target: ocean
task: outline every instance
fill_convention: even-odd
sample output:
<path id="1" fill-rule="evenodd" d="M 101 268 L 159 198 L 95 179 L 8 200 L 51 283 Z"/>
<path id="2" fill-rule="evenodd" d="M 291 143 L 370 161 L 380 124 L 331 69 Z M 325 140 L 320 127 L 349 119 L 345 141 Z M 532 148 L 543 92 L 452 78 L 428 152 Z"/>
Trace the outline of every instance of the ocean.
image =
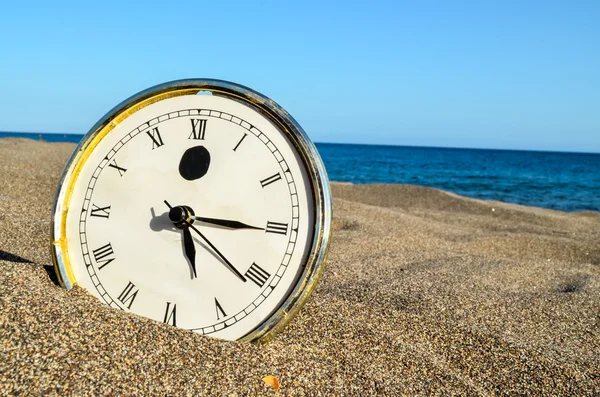
<path id="1" fill-rule="evenodd" d="M 82 134 L 73 134 L 51 133 L 33 133 L 11 132 L 4 132 L 0 131 L 0 138 L 12 137 L 25 138 L 35 140 L 41 140 L 49 142 L 62 142 L 79 143 L 83 136 Z"/>
<path id="2" fill-rule="evenodd" d="M 564 211 L 579 211 L 588 210 L 600 212 L 600 154 L 529 151 L 469 149 L 318 143 L 317 147 L 324 161 L 330 180 L 357 183 L 399 183 L 434 187 L 468 197 L 541 207 Z M 32 133 L 28 134 L 20 133 L 0 132 L 0 138 L 11 136 L 43 140 L 51 142 L 79 142 L 82 135 L 74 134 Z"/>

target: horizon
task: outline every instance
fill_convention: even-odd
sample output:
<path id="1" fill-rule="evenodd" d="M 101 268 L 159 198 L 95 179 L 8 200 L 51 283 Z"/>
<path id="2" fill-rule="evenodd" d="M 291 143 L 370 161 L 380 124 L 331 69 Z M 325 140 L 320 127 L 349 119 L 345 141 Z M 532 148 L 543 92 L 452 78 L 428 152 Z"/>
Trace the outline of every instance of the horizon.
<path id="1" fill-rule="evenodd" d="M 499 148 L 471 147 L 439 146 L 415 145 L 389 144 L 368 143 L 354 142 L 340 142 L 312 141 L 316 144 L 335 145 L 364 146 L 393 147 L 415 148 L 434 149 L 465 150 L 498 151 L 532 152 L 541 153 L 575 154 L 594 155 L 600 155 L 600 151 L 596 152 L 576 151 L 545 150 L 527 149 Z M 87 133 L 73 133 L 51 132 L 37 132 L 15 131 L 6 131 L 0 130 L 0 134 L 13 134 L 17 135 L 21 134 L 26 135 L 36 135 L 41 136 L 47 134 L 54 135 L 85 136 Z M 20 138 L 18 136 L 10 135 L 8 137 Z"/>
<path id="2" fill-rule="evenodd" d="M 573 152 L 600 152 L 600 54 L 597 50 L 600 33 L 600 3 L 594 0 L 527 2 L 512 0 L 487 2 L 428 0 L 416 2 L 375 1 L 370 3 L 309 1 L 298 4 L 265 0 L 257 4 L 240 1 L 201 4 L 185 0 L 176 7 L 164 7 L 164 2 L 148 1 L 143 6 L 109 0 L 97 5 L 64 0 L 49 4 L 36 0 L 28 4 L 11 3 L 2 8 L 0 35 L 9 39 L 0 42 L 0 52 L 10 55 L 2 66 L 0 113 L 0 129 L 12 131 L 85 131 L 118 103 L 140 91 L 165 82 L 187 78 L 215 78 L 234 82 L 252 88 L 277 102 L 300 123 L 313 141 L 363 144 Z"/>

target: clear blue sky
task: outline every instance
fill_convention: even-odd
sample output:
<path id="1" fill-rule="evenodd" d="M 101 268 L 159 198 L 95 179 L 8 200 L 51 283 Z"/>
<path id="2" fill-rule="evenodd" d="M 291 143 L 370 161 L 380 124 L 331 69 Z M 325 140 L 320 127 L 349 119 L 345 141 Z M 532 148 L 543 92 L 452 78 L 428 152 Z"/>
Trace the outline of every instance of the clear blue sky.
<path id="1" fill-rule="evenodd" d="M 510 1 L 460 0 L 421 1 L 241 1 L 194 1 L 102 1 L 90 6 L 87 1 L 50 1 L 4 2 L 0 16 L 0 130 L 11 131 L 84 133 L 114 105 L 136 92 L 162 82 L 189 77 L 207 77 L 229 80 L 248 86 L 274 99 L 294 115 L 314 141 L 436 146 L 583 151 L 600 152 L 600 0 L 549 1 L 535 0 Z"/>

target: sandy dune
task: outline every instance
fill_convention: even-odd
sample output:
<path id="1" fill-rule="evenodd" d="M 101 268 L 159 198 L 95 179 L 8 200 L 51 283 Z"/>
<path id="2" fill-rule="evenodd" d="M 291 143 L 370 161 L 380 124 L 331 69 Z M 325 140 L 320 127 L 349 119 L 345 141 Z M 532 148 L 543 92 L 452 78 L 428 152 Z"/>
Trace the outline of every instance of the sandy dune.
<path id="1" fill-rule="evenodd" d="M 328 263 L 319 287 L 296 319 L 274 342 L 263 346 L 224 342 L 204 337 L 105 307 L 79 287 L 69 292 L 57 286 L 50 266 L 49 233 L 52 203 L 58 178 L 74 146 L 5 138 L 0 144 L 0 395 L 76 394 L 119 395 L 359 395 L 600 395 L 600 213 L 570 213 L 470 199 L 433 189 L 400 185 L 366 185 L 334 184 L 334 233 Z M 275 375 L 282 383 L 278 394 L 261 381 L 265 375 Z"/>

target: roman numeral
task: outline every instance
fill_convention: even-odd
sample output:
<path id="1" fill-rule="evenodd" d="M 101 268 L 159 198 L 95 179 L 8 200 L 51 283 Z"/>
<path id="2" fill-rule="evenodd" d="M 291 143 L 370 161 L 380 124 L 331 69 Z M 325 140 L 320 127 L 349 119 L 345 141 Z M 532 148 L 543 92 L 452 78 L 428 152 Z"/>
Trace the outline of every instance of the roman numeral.
<path id="1" fill-rule="evenodd" d="M 124 168 L 118 166 L 116 160 L 113 160 L 112 163 L 109 164 L 109 168 L 110 167 L 117 169 L 121 177 L 122 175 L 128 170 Z"/>
<path id="2" fill-rule="evenodd" d="M 109 218 L 110 210 L 111 206 L 103 207 L 98 207 L 97 205 L 93 204 L 92 205 L 92 209 L 90 215 L 91 216 L 105 218 Z"/>
<path id="3" fill-rule="evenodd" d="M 267 224 L 265 231 L 267 233 L 272 233 L 286 235 L 287 233 L 288 224 L 284 223 L 274 222 L 268 221 Z"/>
<path id="4" fill-rule="evenodd" d="M 204 140 L 205 136 L 206 124 L 207 120 L 205 119 L 190 119 L 192 126 L 192 131 L 188 139 L 203 140 Z"/>
<path id="5" fill-rule="evenodd" d="M 281 175 L 278 173 L 275 174 L 265 179 L 260 181 L 261 185 L 263 188 L 277 181 L 282 179 Z"/>
<path id="6" fill-rule="evenodd" d="M 222 307 L 216 298 L 215 299 L 215 304 L 216 308 L 217 320 L 220 320 L 222 316 L 223 317 L 226 317 L 227 315 L 224 311 Z"/>
<path id="7" fill-rule="evenodd" d="M 260 287 L 263 287 L 266 282 L 271 275 L 255 263 L 254 262 L 245 274 L 245 277 L 251 280 Z"/>
<path id="8" fill-rule="evenodd" d="M 139 291 L 139 289 L 133 290 L 135 287 L 134 283 L 128 282 L 128 284 L 118 297 L 119 302 L 120 300 L 125 306 L 129 302 L 127 308 L 130 309 L 132 304 L 136 297 Z"/>
<path id="9" fill-rule="evenodd" d="M 237 149 L 240 145 L 247 135 L 245 132 L 244 134 L 240 140 L 234 148 L 233 151 L 236 151 Z"/>
<path id="10" fill-rule="evenodd" d="M 171 325 L 176 326 L 176 304 L 173 304 L 171 309 L 171 302 L 167 302 L 167 304 L 164 318 L 163 322 Z"/>
<path id="11" fill-rule="evenodd" d="M 112 247 L 110 243 L 109 243 L 97 249 L 92 251 L 95 259 L 98 264 L 101 263 L 103 264 L 97 268 L 100 270 L 110 263 L 116 259 L 111 257 L 114 253 Z"/>
<path id="12" fill-rule="evenodd" d="M 153 150 L 164 145 L 162 138 L 159 131 L 157 127 L 155 127 L 151 130 L 147 130 L 146 132 L 148 135 L 152 140 L 152 150 Z"/>

